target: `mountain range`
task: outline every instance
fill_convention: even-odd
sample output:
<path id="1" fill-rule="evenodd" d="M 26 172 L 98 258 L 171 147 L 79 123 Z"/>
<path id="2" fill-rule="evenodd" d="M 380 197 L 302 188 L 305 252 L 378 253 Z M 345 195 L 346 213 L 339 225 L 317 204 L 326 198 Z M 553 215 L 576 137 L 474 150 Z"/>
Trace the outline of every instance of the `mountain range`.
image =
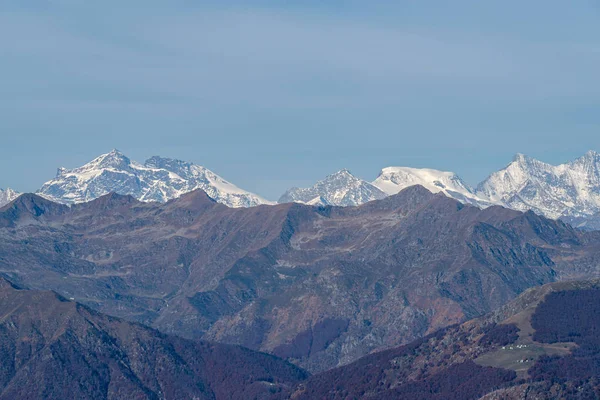
<path id="1" fill-rule="evenodd" d="M 145 326 L 102 314 L 51 291 L 24 290 L 0 276 L 0 356 L 3 362 L 0 372 L 0 399 L 70 398 L 87 399 L 265 399 L 375 399 L 456 400 L 579 399 L 595 399 L 600 395 L 600 344 L 597 332 L 600 327 L 600 280 L 556 282 L 527 290 L 503 306 L 487 314 L 460 324 L 446 326 L 407 344 L 367 355 L 349 364 L 312 375 L 277 357 L 239 347 L 166 335 Z M 324 331 L 310 339 L 309 347 L 321 342 Z"/>
<path id="2" fill-rule="evenodd" d="M 498 310 L 477 319 L 445 328 L 404 346 L 369 355 L 351 364 L 312 376 L 295 388 L 290 397 L 294 399 L 367 399 L 456 400 L 595 399 L 600 398 L 600 342 L 597 331 L 600 327 L 600 281 L 591 281 L 554 283 L 528 290 Z"/>
<path id="3" fill-rule="evenodd" d="M 101 314 L 50 291 L 22 290 L 0 276 L 0 357 L 2 364 L 0 371 L 0 399 L 174 399 L 268 399 L 279 392 L 286 391 L 307 377 L 306 372 L 276 357 L 235 346 L 187 340 L 162 334 L 150 328 Z"/>
<path id="4" fill-rule="evenodd" d="M 553 166 L 520 154 L 505 168 L 495 173 L 478 185 L 476 193 L 480 196 L 498 204 L 518 210 L 532 210 L 550 218 L 575 217 L 588 217 L 597 215 L 600 211 L 600 154 L 590 151 L 583 156 L 569 163 Z"/>
<path id="5" fill-rule="evenodd" d="M 496 206 L 483 209 L 458 202 L 442 193 L 435 194 L 420 186 L 412 186 L 399 193 L 355 207 L 322 207 L 291 203 L 232 209 L 217 202 L 200 189 L 165 203 L 141 202 L 131 196 L 109 194 L 89 202 L 66 206 L 32 194 L 24 194 L 0 210 L 0 272 L 16 285 L 39 289 L 51 289 L 99 311 L 191 339 L 202 339 L 239 345 L 283 357 L 314 373 L 351 362 L 369 353 L 410 342 L 437 329 L 481 315 L 503 305 L 530 287 L 565 279 L 578 279 L 598 276 L 600 237 L 597 232 L 581 232 L 562 222 L 544 218 L 530 211 L 524 213 Z"/>
<path id="6" fill-rule="evenodd" d="M 571 162 L 555 166 L 519 154 L 502 170 L 495 172 L 473 189 L 454 172 L 403 167 L 389 167 L 382 169 L 377 178 L 371 183 L 353 176 L 346 170 L 329 176 L 312 187 L 304 189 L 294 188 L 289 190 L 280 198 L 280 202 L 289 201 L 298 201 L 307 203 L 312 199 L 325 199 L 327 204 L 343 206 L 356 205 L 397 193 L 404 188 L 414 185 L 420 185 L 435 193 L 440 192 L 463 203 L 483 207 L 498 205 L 521 211 L 531 210 L 541 215 L 555 219 L 560 218 L 578 227 L 593 229 L 600 228 L 600 154 L 592 151 Z M 340 174 L 344 176 L 343 180 L 339 179 Z"/>
<path id="7" fill-rule="evenodd" d="M 600 154 L 591 151 L 574 161 L 555 166 L 519 154 L 503 169 L 492 174 L 474 188 L 470 186 L 455 173 L 422 168 L 396 167 L 383 168 L 373 183 L 354 176 L 345 169 L 328 176 L 309 188 L 291 188 L 279 198 L 278 203 L 295 202 L 319 206 L 356 206 L 394 194 L 412 185 L 420 185 L 435 193 L 440 192 L 463 203 L 483 208 L 498 205 L 521 211 L 531 210 L 541 215 L 555 219 L 560 218 L 577 227 L 588 229 L 600 229 Z M 117 150 L 113 150 L 80 167 L 73 169 L 59 168 L 56 177 L 43 185 L 37 192 L 41 196 L 60 203 L 71 204 L 89 201 L 111 192 L 132 196 L 141 201 L 166 202 L 196 189 L 202 189 L 213 199 L 230 207 L 250 207 L 262 204 L 275 204 L 259 196 L 239 188 L 204 167 L 182 161 L 155 156 L 141 164 L 131 160 Z M 8 203 L 18 195 L 14 190 L 0 190 L 0 206 Z"/>
<path id="8" fill-rule="evenodd" d="M 66 204 L 80 203 L 92 200 L 111 192 L 132 196 L 142 201 L 165 202 L 197 189 L 202 189 L 215 200 L 231 207 L 248 207 L 270 203 L 259 196 L 241 189 L 205 168 L 191 163 L 155 156 L 140 164 L 131 160 L 116 149 L 108 153 L 100 156 L 81 167 L 73 169 L 59 168 L 56 177 L 44 184 L 37 193 L 47 199 Z"/>
<path id="9" fill-rule="evenodd" d="M 600 344 L 597 332 L 600 327 L 600 284 L 599 280 L 558 282 L 527 290 L 504 306 L 481 317 L 440 329 L 405 345 L 370 354 L 344 366 L 312 375 L 277 357 L 234 346 L 187 339 L 164 334 L 147 327 L 102 314 L 51 291 L 25 290 L 0 277 L 0 356 L 3 362 L 0 371 L 0 399 L 52 399 L 57 398 L 100 399 L 255 399 L 260 400 L 307 399 L 393 399 L 440 400 L 595 399 L 600 395 Z"/>

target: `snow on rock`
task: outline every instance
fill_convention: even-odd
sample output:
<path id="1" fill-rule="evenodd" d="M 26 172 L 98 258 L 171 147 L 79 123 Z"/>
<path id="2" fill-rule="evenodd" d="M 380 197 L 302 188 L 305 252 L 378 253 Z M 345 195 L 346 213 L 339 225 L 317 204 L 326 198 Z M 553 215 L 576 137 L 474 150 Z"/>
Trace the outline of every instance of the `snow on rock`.
<path id="1" fill-rule="evenodd" d="M 574 221 L 584 217 L 597 215 L 600 211 L 600 155 L 594 151 L 590 151 L 583 156 L 573 161 L 556 166 L 545 163 L 518 153 L 511 163 L 503 169 L 492 174 L 478 186 L 476 193 L 492 202 L 504 205 L 517 210 L 530 210 L 551 218 L 568 218 Z"/>
<path id="2" fill-rule="evenodd" d="M 408 187 L 416 185 L 420 185 L 434 193 L 442 192 L 446 195 L 462 202 L 482 207 L 491 205 L 491 203 L 478 197 L 473 191 L 471 187 L 464 182 L 459 176 L 452 172 L 441 171 L 432 169 L 403 167 L 388 167 L 381 170 L 377 179 L 371 183 L 377 187 L 388 195 L 395 194 Z"/>
<path id="3" fill-rule="evenodd" d="M 241 189 L 205 168 L 191 163 L 155 156 L 146 161 L 143 165 L 131 160 L 116 149 L 100 156 L 81 167 L 73 169 L 59 168 L 56 177 L 43 185 L 38 194 L 52 201 L 69 204 L 89 201 L 111 192 L 132 196 L 142 201 L 151 201 L 164 202 L 196 189 L 203 189 L 212 199 L 231 207 L 247 207 L 272 203 L 259 196 Z"/>
<path id="4" fill-rule="evenodd" d="M 386 193 L 382 191 L 368 182 L 358 178 L 351 174 L 346 168 L 333 174 L 318 182 L 313 186 L 309 188 L 293 188 L 284 193 L 279 200 L 279 203 L 294 202 L 317 205 L 355 206 L 370 201 L 386 197 Z"/>
<path id="5" fill-rule="evenodd" d="M 11 202 L 21 195 L 17 192 L 9 188 L 5 190 L 4 190 L 0 188 L 0 207 L 2 207 L 7 204 Z"/>
<path id="6" fill-rule="evenodd" d="M 521 211 L 531 210 L 552 219 L 561 219 L 575 226 L 587 229 L 600 229 L 600 154 L 590 151 L 583 156 L 573 161 L 556 166 L 545 163 L 522 154 L 517 154 L 511 163 L 503 169 L 492 174 L 475 189 L 466 184 L 456 173 L 431 169 L 403 167 L 389 167 L 382 169 L 378 177 L 371 183 L 353 176 L 346 170 L 340 171 L 319 182 L 312 187 L 303 189 L 294 188 L 289 190 L 281 197 L 280 202 L 298 202 L 322 205 L 328 204 L 344 206 L 357 205 L 393 194 L 413 185 L 421 185 L 435 193 L 441 192 L 450 197 L 462 202 L 484 208 L 494 204 Z"/>
<path id="7" fill-rule="evenodd" d="M 353 175 L 345 169 L 328 176 L 310 188 L 291 188 L 280 198 L 278 202 L 298 202 L 313 205 L 355 206 L 394 194 L 410 186 L 421 185 L 435 193 L 440 192 L 461 202 L 481 207 L 499 205 L 522 211 L 530 210 L 553 219 L 560 218 L 572 224 L 589 229 L 600 228 L 600 155 L 593 150 L 576 160 L 556 166 L 519 154 L 503 169 L 492 174 L 474 190 L 453 172 L 404 167 L 389 167 L 382 169 L 376 180 L 370 183 Z M 134 196 L 140 200 L 164 202 L 196 189 L 202 189 L 215 200 L 231 207 L 247 207 L 272 203 L 257 195 L 241 189 L 205 168 L 188 162 L 153 156 L 143 164 L 136 163 L 114 149 L 79 168 L 71 169 L 59 168 L 56 178 L 44 184 L 37 193 L 51 200 L 68 204 L 89 201 L 110 192 Z M 13 200 L 20 194 L 10 189 L 0 191 L 0 206 Z"/>
<path id="8" fill-rule="evenodd" d="M 321 196 L 318 196 L 313 199 L 305 203 L 308 205 L 319 206 L 326 206 L 331 205 L 326 199 Z"/>

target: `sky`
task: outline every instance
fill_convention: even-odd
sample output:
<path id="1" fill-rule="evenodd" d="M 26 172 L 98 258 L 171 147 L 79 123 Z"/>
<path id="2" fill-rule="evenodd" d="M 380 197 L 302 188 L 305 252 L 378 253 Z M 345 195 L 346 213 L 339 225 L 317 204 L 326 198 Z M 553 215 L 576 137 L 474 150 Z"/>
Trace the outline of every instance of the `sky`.
<path id="1" fill-rule="evenodd" d="M 181 159 L 203 165 L 244 189 L 275 200 L 290 186 L 306 186 L 342 168 L 370 181 L 386 166 L 426 167 L 454 171 L 473 185 L 510 162 L 515 153 L 524 153 L 555 165 L 577 157 L 589 150 L 600 150 L 600 0 L 380 1 L 234 1 L 142 0 L 92 2 L 81 0 L 0 0 L 0 187 L 32 192 L 54 176 L 58 167 L 74 168 L 115 147 L 134 160 L 142 161 L 154 155 Z"/>

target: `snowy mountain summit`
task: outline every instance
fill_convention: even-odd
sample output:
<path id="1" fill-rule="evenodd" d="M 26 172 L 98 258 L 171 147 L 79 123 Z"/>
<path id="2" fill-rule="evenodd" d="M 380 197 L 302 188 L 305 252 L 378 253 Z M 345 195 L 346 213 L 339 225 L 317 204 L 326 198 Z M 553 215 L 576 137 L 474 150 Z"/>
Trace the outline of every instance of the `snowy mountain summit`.
<path id="1" fill-rule="evenodd" d="M 493 173 L 475 189 L 466 184 L 456 173 L 423 168 L 397 167 L 389 167 L 382 169 L 377 178 L 371 183 L 353 176 L 346 169 L 329 176 L 310 188 L 302 189 L 294 188 L 289 190 L 281 197 L 280 202 L 292 201 L 318 205 L 326 205 L 353 206 L 394 194 L 412 185 L 420 185 L 435 193 L 442 192 L 447 196 L 462 202 L 484 208 L 494 204 L 521 211 L 530 210 L 553 219 L 559 218 L 579 227 L 600 229 L 600 154 L 590 150 L 583 156 L 571 162 L 555 166 L 518 153 L 510 164 L 499 171 Z"/>
<path id="2" fill-rule="evenodd" d="M 293 188 L 289 190 L 280 198 L 279 202 L 299 202 L 307 204 L 318 205 L 356 206 L 372 200 L 380 199 L 395 194 L 408 187 L 420 184 L 433 193 L 444 192 L 447 196 L 452 197 L 462 202 L 482 207 L 489 206 L 489 202 L 476 196 L 474 192 L 462 179 L 452 172 L 447 172 L 430 169 L 421 169 L 405 167 L 388 167 L 382 169 L 377 179 L 370 183 L 354 176 L 347 170 L 342 170 L 325 178 L 309 188 Z"/>
<path id="3" fill-rule="evenodd" d="M 291 188 L 279 198 L 279 203 L 296 202 L 317 206 L 355 206 L 395 194 L 410 186 L 420 185 L 435 193 L 440 192 L 461 202 L 484 208 L 494 204 L 521 211 L 530 210 L 553 219 L 562 219 L 577 227 L 589 229 L 600 229 L 600 154 L 591 150 L 581 157 L 561 165 L 552 165 L 518 153 L 505 168 L 493 173 L 474 189 L 465 182 L 455 173 L 424 168 L 392 167 L 383 168 L 373 183 L 359 178 L 344 169 L 330 175 L 308 188 Z M 203 189 L 212 199 L 231 207 L 249 207 L 261 204 L 274 204 L 257 195 L 241 189 L 205 168 L 188 162 L 155 156 L 141 164 L 131 160 L 116 149 L 80 167 L 72 169 L 59 168 L 55 178 L 44 184 L 37 193 L 53 201 L 69 204 L 89 201 L 111 192 L 132 196 L 142 201 L 164 202 L 196 189 Z M 20 195 L 12 189 L 0 190 L 0 208 Z"/>
<path id="4" fill-rule="evenodd" d="M 296 202 L 314 205 L 328 205 L 349 206 L 361 204 L 373 200 L 381 199 L 387 196 L 386 193 L 369 183 L 352 175 L 346 168 L 328 176 L 309 188 L 294 188 L 290 189 L 280 197 L 279 203 Z"/>
<path id="5" fill-rule="evenodd" d="M 503 169 L 492 174 L 477 187 L 477 194 L 488 199 L 492 202 L 521 211 L 530 210 L 554 219 L 559 218 L 567 219 L 593 216 L 600 213 L 600 155 L 593 151 L 589 151 L 583 156 L 573 161 L 556 166 L 548 164 L 521 154 L 517 154 L 511 163 Z"/>
<path id="6" fill-rule="evenodd" d="M 408 187 L 416 185 L 420 185 L 434 193 L 442 192 L 447 196 L 465 203 L 483 207 L 491 205 L 488 201 L 477 196 L 471 187 L 467 184 L 456 174 L 451 172 L 435 170 L 435 169 L 400 167 L 388 167 L 381 170 L 379 175 L 373 184 L 384 192 L 389 195 L 395 194 Z"/>
<path id="7" fill-rule="evenodd" d="M 0 188 L 0 207 L 2 207 L 7 204 L 14 200 L 21 195 L 17 192 L 9 188 L 5 190 L 4 190 Z"/>
<path id="8" fill-rule="evenodd" d="M 205 168 L 191 163 L 156 156 L 148 159 L 143 165 L 131 160 L 116 149 L 100 156 L 83 166 L 73 169 L 59 168 L 56 177 L 43 185 L 38 194 L 52 201 L 69 204 L 89 201 L 111 192 L 132 196 L 142 201 L 151 201 L 164 202 L 196 189 L 202 189 L 214 200 L 231 207 L 247 207 L 271 203 L 259 196 L 241 189 Z"/>

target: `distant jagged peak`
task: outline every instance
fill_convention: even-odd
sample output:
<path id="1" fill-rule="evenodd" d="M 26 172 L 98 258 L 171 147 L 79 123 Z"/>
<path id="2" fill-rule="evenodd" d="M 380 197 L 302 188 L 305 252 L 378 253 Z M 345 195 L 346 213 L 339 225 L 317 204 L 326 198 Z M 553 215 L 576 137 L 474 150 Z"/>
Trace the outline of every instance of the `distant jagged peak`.
<path id="1" fill-rule="evenodd" d="M 354 206 L 362 204 L 370 201 L 385 198 L 386 194 L 368 182 L 355 176 L 347 169 L 342 169 L 327 176 L 308 188 L 292 188 L 285 192 L 279 199 L 279 203 L 295 202 L 308 204 L 312 202 L 323 205 Z"/>
<path id="2" fill-rule="evenodd" d="M 341 177 L 353 178 L 358 179 L 352 174 L 350 170 L 346 168 L 342 168 L 342 169 L 327 176 L 326 178 Z"/>
<path id="3" fill-rule="evenodd" d="M 99 156 L 79 167 L 73 168 L 71 169 L 63 167 L 58 167 L 56 177 L 57 179 L 72 176 L 70 177 L 81 175 L 81 177 L 88 178 L 92 174 L 98 174 L 105 170 L 124 171 L 128 171 L 139 166 L 117 149 L 114 149 L 109 152 Z"/>
<path id="4" fill-rule="evenodd" d="M 101 155 L 85 165 L 83 167 L 93 167 L 99 169 L 106 168 L 123 169 L 128 169 L 131 165 L 131 160 L 121 152 L 117 149 L 113 149 L 108 153 Z"/>
<path id="5" fill-rule="evenodd" d="M 517 153 L 513 158 L 512 162 L 508 164 L 506 168 L 509 169 L 515 166 L 519 168 L 547 169 L 557 168 L 555 166 L 532 157 L 521 153 Z"/>
<path id="6" fill-rule="evenodd" d="M 600 167 L 600 154 L 595 151 L 591 150 L 580 157 L 576 159 L 569 163 L 572 166 L 582 166 L 585 168 L 591 168 L 595 169 L 595 174 L 600 174 L 600 171 L 596 170 Z"/>
<path id="7" fill-rule="evenodd" d="M 17 192 L 10 188 L 8 188 L 4 190 L 0 187 L 0 207 L 2 207 L 7 204 L 18 198 L 18 197 L 22 194 Z"/>
<path id="8" fill-rule="evenodd" d="M 599 160 L 600 158 L 600 153 L 594 150 L 589 150 L 579 159 L 590 159 Z"/>
<path id="9" fill-rule="evenodd" d="M 588 150 L 585 154 L 573 160 L 559 164 L 551 164 L 521 153 L 517 153 L 509 164 L 503 170 L 514 164 L 521 166 L 531 166 L 559 171 L 570 166 L 587 163 L 600 163 L 600 153 L 594 150 Z"/>
<path id="10" fill-rule="evenodd" d="M 512 162 L 521 163 L 525 163 L 530 160 L 532 160 L 532 158 L 525 154 L 521 153 L 516 153 L 512 160 Z"/>
<path id="11" fill-rule="evenodd" d="M 476 193 L 492 202 L 519 210 L 532 210 L 539 214 L 552 218 L 592 216 L 600 212 L 600 156 L 596 151 L 590 150 L 580 157 L 572 161 L 557 165 L 549 164 L 521 154 L 517 154 L 512 162 L 502 169 L 491 174 L 488 178 L 478 185 Z"/>
<path id="12" fill-rule="evenodd" d="M 38 193 L 46 198 L 62 203 L 70 204 L 90 201 L 112 192 L 124 195 L 130 195 L 139 200 L 165 202 L 197 189 L 202 189 L 213 199 L 231 207 L 247 207 L 272 203 L 257 195 L 239 188 L 206 168 L 189 162 L 157 156 L 150 157 L 143 165 L 132 160 L 116 149 L 99 156 L 82 166 L 74 169 L 60 168 L 55 179 L 44 184 Z"/>

